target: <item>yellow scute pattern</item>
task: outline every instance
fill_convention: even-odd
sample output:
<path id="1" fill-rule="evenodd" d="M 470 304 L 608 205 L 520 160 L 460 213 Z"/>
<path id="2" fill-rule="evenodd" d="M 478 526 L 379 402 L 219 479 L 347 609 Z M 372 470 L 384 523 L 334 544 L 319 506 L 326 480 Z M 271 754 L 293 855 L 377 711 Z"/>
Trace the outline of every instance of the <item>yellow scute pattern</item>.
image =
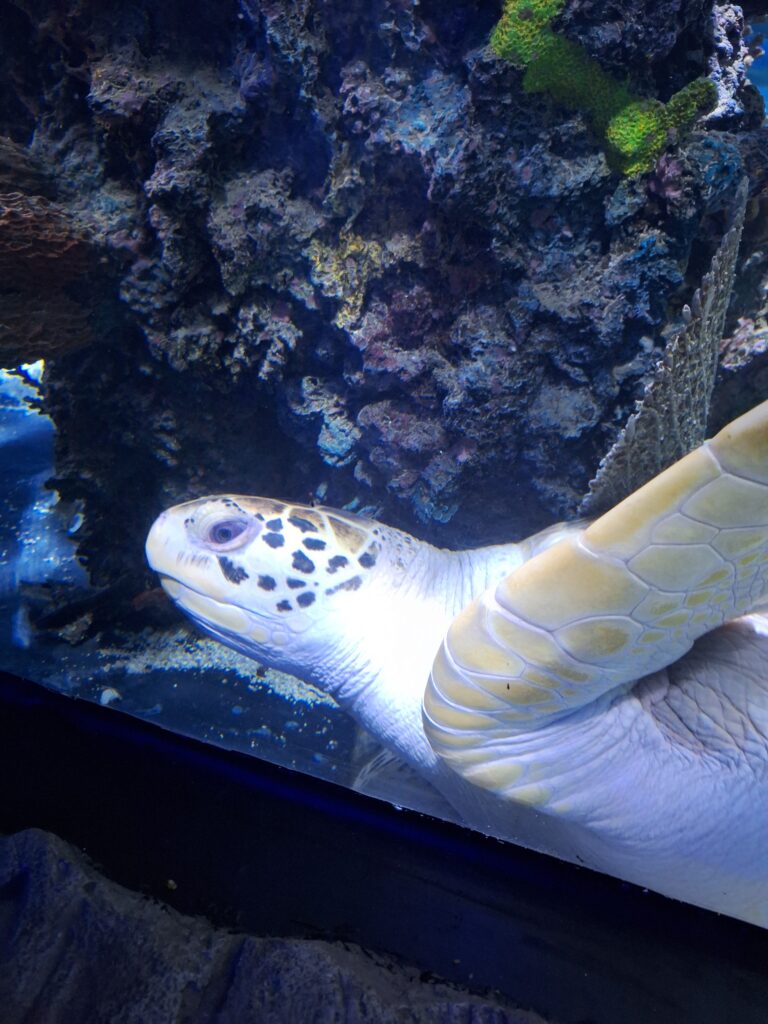
<path id="1" fill-rule="evenodd" d="M 759 405 L 725 427 L 709 444 L 724 469 L 768 485 L 768 401 Z"/>
<path id="2" fill-rule="evenodd" d="M 631 642 L 635 642 L 642 629 L 630 620 L 602 619 L 589 619 L 565 627 L 557 632 L 557 639 L 574 657 L 586 660 L 593 664 L 612 660 L 614 656 Z"/>
<path id="3" fill-rule="evenodd" d="M 550 631 L 588 616 L 628 614 L 645 596 L 649 588 L 629 574 L 623 565 L 602 559 L 579 547 L 575 538 L 568 538 L 526 563 L 500 583 L 496 589 L 496 599 L 501 606 L 520 618 Z"/>
<path id="4" fill-rule="evenodd" d="M 765 485 L 727 475 L 719 480 L 704 487 L 684 504 L 684 510 L 686 514 L 703 519 L 721 528 L 768 526 L 768 490 Z"/>
<path id="5" fill-rule="evenodd" d="M 496 711 L 501 710 L 506 706 L 505 702 L 496 697 L 489 688 L 476 685 L 472 686 L 460 675 L 456 671 L 445 649 L 445 645 L 441 645 L 432 667 L 432 677 L 435 684 L 444 698 L 455 704 L 469 705 L 474 709 L 480 711 Z"/>
<path id="6" fill-rule="evenodd" d="M 511 649 L 502 647 L 491 639 L 484 628 L 484 616 L 477 601 L 473 602 L 455 618 L 448 631 L 447 642 L 453 660 L 463 668 L 480 673 L 504 677 L 517 676 L 526 665 Z"/>
<path id="7" fill-rule="evenodd" d="M 719 474 L 717 463 L 704 449 L 697 449 L 639 489 L 588 527 L 585 533 L 585 541 L 590 547 L 620 558 L 628 558 L 640 551 L 648 542 L 654 529 L 661 519 L 679 510 L 687 498 L 707 482 L 716 479 Z"/>
<path id="8" fill-rule="evenodd" d="M 723 561 L 709 546 L 701 545 L 650 545 L 628 562 L 629 569 L 647 583 L 664 591 L 680 592 L 689 590 L 700 585 L 706 577 L 725 568 Z"/>

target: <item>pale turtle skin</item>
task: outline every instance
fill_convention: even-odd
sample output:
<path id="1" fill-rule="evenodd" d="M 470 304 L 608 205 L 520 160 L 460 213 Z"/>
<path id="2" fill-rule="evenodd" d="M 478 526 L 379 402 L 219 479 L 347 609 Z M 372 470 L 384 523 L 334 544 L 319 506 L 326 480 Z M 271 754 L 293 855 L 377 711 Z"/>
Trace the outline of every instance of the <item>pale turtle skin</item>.
<path id="1" fill-rule="evenodd" d="M 441 550 L 378 522 L 335 510 L 243 496 L 211 496 L 176 506 L 159 516 L 147 539 L 147 559 L 173 601 L 206 632 L 264 664 L 286 670 L 323 688 L 385 746 L 418 773 L 442 812 L 476 829 L 583 862 L 654 890 L 768 927 L 768 405 L 767 401 L 740 418 L 593 523 L 558 526 L 525 541 L 458 552 Z"/>

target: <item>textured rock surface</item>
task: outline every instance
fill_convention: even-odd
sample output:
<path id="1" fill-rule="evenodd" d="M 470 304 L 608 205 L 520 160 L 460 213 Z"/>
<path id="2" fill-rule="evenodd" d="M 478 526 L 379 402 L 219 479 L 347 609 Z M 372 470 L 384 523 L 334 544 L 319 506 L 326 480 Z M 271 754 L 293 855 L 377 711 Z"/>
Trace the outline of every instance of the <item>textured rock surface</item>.
<path id="1" fill-rule="evenodd" d="M 668 342 L 663 360 L 659 362 L 637 407 L 603 461 L 582 505 L 584 515 L 597 515 L 616 505 L 636 489 L 638 480 L 649 480 L 673 463 L 684 452 L 691 451 L 706 439 L 711 400 L 721 353 L 721 344 L 742 233 L 747 194 L 746 179 L 738 189 L 732 212 L 733 220 L 690 307 L 685 312 L 686 325 Z"/>
<path id="2" fill-rule="evenodd" d="M 212 928 L 204 919 L 187 917 L 104 879 L 74 848 L 49 833 L 31 830 L 0 839 L 0 996 L 3 1024 L 73 1024 L 164 1024 L 182 1020 L 187 1024 L 286 1024 L 292 1022 L 391 1024 L 545 1024 L 539 1015 L 438 982 L 421 980 L 419 971 L 354 946 L 310 940 L 250 937 Z"/>
<path id="3" fill-rule="evenodd" d="M 324 2 L 118 3 L 54 5 L 40 0 L 0 0 L 4 31 L 0 47 L 0 133 L 27 147 L 51 172 L 56 199 L 108 251 L 123 304 L 103 324 L 103 344 L 60 360 L 50 370 L 47 396 L 59 429 L 58 480 L 63 496 L 85 502 L 81 547 L 98 582 L 142 584 L 139 553 L 143 532 L 159 506 L 201 493 L 229 489 L 366 508 L 440 543 L 458 545 L 511 538 L 574 513 L 600 460 L 632 409 L 723 236 L 726 209 L 747 164 L 755 203 L 764 171 L 760 101 L 744 80 L 746 53 L 738 9 L 706 0 L 626 0 L 610 5 L 570 0 L 557 25 L 610 71 L 628 75 L 637 91 L 664 99 L 684 83 L 709 72 L 720 88 L 720 107 L 682 148 L 673 145 L 652 174 L 629 180 L 612 173 L 584 117 L 522 92 L 520 72 L 490 55 L 486 42 L 501 5 L 462 0 L 449 6 L 432 0 Z"/>

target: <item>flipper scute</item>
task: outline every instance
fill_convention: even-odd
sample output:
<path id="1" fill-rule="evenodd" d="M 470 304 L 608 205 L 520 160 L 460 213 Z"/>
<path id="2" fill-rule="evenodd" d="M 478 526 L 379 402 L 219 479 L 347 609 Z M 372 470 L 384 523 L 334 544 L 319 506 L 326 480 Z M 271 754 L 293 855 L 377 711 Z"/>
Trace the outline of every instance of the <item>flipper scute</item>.
<path id="1" fill-rule="evenodd" d="M 478 770 L 478 764 L 490 757 L 495 737 L 539 728 L 683 657 L 699 636 L 765 603 L 768 592 L 768 405 L 767 401 L 727 426 L 717 435 L 645 485 L 585 529 L 535 556 L 468 606 L 452 623 L 432 670 L 424 701 L 424 725 L 433 747 L 455 770 L 494 790 L 512 781 L 505 773 Z"/>

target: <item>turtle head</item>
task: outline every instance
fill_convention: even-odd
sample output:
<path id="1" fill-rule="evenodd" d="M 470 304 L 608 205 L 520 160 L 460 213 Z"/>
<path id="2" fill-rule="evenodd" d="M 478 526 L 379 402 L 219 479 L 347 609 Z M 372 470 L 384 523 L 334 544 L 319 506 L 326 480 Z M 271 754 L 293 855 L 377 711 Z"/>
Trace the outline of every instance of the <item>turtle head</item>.
<path id="1" fill-rule="evenodd" d="M 263 663 L 314 678 L 331 657 L 341 656 L 346 641 L 353 642 L 348 625 L 359 618 L 359 601 L 375 576 L 387 529 L 378 523 L 335 510 L 286 504 L 266 498 L 223 495 L 203 498 L 173 507 L 160 515 L 151 528 L 145 545 L 149 566 L 159 574 L 162 585 L 173 601 L 207 633 Z"/>

